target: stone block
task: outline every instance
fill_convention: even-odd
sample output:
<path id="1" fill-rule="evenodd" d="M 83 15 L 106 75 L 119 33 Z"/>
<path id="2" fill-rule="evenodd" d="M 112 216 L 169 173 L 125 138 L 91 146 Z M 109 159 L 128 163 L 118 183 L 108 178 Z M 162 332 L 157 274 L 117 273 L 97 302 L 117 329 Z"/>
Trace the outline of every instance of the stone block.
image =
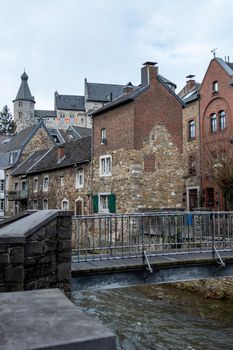
<path id="1" fill-rule="evenodd" d="M 67 241 L 59 241 L 58 244 L 58 252 L 67 251 L 71 251 L 71 241 L 69 240 L 65 240 Z"/>
<path id="2" fill-rule="evenodd" d="M 37 289 L 37 280 L 33 280 L 35 281 L 26 282 L 24 286 L 24 289 L 27 290 L 33 290 Z"/>
<path id="3" fill-rule="evenodd" d="M 30 266 L 37 265 L 38 261 L 38 258 L 32 257 L 26 257 L 24 260 L 24 265 L 25 267 Z"/>
<path id="4" fill-rule="evenodd" d="M 71 260 L 71 250 L 70 252 L 66 252 L 58 253 L 58 261 L 61 262 L 70 262 Z"/>
<path id="5" fill-rule="evenodd" d="M 24 247 L 14 247 L 9 249 L 10 256 L 10 260 L 11 264 L 16 264 L 23 263 L 24 261 Z"/>
<path id="6" fill-rule="evenodd" d="M 45 227 L 43 227 L 31 235 L 27 238 L 27 241 L 40 241 L 44 239 L 45 239 L 46 231 Z"/>
<path id="7" fill-rule="evenodd" d="M 6 265 L 10 263 L 10 258 L 9 254 L 5 253 L 4 254 L 0 254 L 0 264 L 2 264 Z"/>
<path id="8" fill-rule="evenodd" d="M 30 242 L 30 241 L 26 243 L 25 250 L 25 255 L 26 257 L 31 256 L 37 255 L 38 254 L 42 254 L 44 250 L 44 243 L 40 241 L 41 242 L 33 241 L 35 242 Z"/>
<path id="9" fill-rule="evenodd" d="M 51 264 L 49 264 L 47 265 L 41 266 L 41 275 L 43 278 L 43 276 L 55 273 L 57 269 L 57 264 L 55 263 Z"/>
<path id="10" fill-rule="evenodd" d="M 70 228 L 66 228 L 60 227 L 58 231 L 58 238 L 61 239 L 66 240 L 70 240 L 71 238 L 71 230 Z"/>
<path id="11" fill-rule="evenodd" d="M 58 268 L 57 277 L 58 281 L 69 280 L 71 277 L 71 263 L 60 263 L 59 265 L 58 263 Z"/>
<path id="12" fill-rule="evenodd" d="M 31 280 L 33 280 L 39 278 L 41 274 L 41 270 L 40 267 L 34 267 L 32 268 L 26 268 L 25 271 L 25 279 L 26 281 Z"/>
<path id="13" fill-rule="evenodd" d="M 52 239 L 53 240 L 57 238 L 57 220 L 53 220 L 52 222 L 47 225 L 46 230 L 46 236 L 48 239 Z"/>
<path id="14" fill-rule="evenodd" d="M 58 243 L 57 241 L 47 240 L 45 241 L 44 242 L 44 247 L 43 251 L 45 254 L 51 252 L 55 252 L 57 248 L 57 243 Z"/>
<path id="15" fill-rule="evenodd" d="M 68 230 L 71 226 L 71 217 L 60 217 L 58 223 L 58 231 L 61 228 L 68 228 Z"/>
<path id="16" fill-rule="evenodd" d="M 51 287 L 56 287 L 57 283 L 56 275 L 49 275 L 51 276 L 43 277 L 37 280 L 37 289 L 39 289 Z"/>
<path id="17" fill-rule="evenodd" d="M 24 279 L 24 271 L 23 266 L 17 266 L 13 267 L 9 266 L 11 267 L 5 267 L 4 271 L 5 281 L 14 282 L 22 282 Z"/>
<path id="18" fill-rule="evenodd" d="M 48 254 L 50 255 L 43 256 L 41 257 L 37 260 L 38 264 L 45 264 L 52 263 L 56 262 L 57 259 L 56 254 Z"/>

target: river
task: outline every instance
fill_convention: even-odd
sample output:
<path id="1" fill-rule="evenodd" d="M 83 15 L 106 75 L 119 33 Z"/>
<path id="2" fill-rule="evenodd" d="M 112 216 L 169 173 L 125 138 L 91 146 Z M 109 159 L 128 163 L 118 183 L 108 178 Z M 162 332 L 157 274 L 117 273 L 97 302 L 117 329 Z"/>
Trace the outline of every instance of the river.
<path id="1" fill-rule="evenodd" d="M 199 294 L 178 290 L 166 285 L 154 286 L 147 285 L 127 288 L 77 292 L 72 292 L 72 299 L 76 305 L 80 306 L 86 313 L 96 318 L 115 332 L 117 336 L 117 349 L 138 350 L 150 349 L 163 350 L 233 350 L 233 302 L 228 300 L 218 300 L 206 299 Z"/>

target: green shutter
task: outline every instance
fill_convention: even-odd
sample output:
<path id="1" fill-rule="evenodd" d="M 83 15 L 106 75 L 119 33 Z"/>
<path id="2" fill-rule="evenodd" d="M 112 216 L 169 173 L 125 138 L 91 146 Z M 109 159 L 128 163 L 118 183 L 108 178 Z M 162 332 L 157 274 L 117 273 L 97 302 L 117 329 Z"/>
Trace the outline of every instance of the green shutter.
<path id="1" fill-rule="evenodd" d="M 108 200 L 109 210 L 110 213 L 115 213 L 116 211 L 116 195 L 113 193 L 112 192 L 109 196 Z"/>
<path id="2" fill-rule="evenodd" d="M 98 195 L 94 195 L 92 198 L 93 204 L 93 211 L 94 213 L 98 213 Z"/>

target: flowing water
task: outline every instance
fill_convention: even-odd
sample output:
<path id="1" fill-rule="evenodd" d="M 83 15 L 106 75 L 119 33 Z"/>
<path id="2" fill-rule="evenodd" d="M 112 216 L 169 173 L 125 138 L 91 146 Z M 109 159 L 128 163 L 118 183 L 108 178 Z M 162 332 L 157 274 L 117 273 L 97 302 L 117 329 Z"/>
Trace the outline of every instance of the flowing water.
<path id="1" fill-rule="evenodd" d="M 138 350 L 150 349 L 167 350 L 233 350 L 233 302 L 226 300 L 211 300 L 193 293 L 181 291 L 165 285 L 152 286 L 147 285 L 120 289 L 114 289 L 93 291 L 73 292 L 72 299 L 76 305 L 80 306 L 86 313 L 96 318 L 115 332 L 117 336 L 117 349 Z"/>

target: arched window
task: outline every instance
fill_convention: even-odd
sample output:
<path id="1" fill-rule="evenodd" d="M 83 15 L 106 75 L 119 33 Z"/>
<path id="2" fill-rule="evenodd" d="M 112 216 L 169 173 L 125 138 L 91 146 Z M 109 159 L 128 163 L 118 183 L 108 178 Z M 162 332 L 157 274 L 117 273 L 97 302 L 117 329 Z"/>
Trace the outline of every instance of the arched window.
<path id="1" fill-rule="evenodd" d="M 221 111 L 219 114 L 219 126 L 220 130 L 224 130 L 226 127 L 226 115 L 224 111 Z"/>
<path id="2" fill-rule="evenodd" d="M 215 92 L 215 93 L 219 91 L 218 81 L 214 81 L 212 85 L 213 92 Z"/>
<path id="3" fill-rule="evenodd" d="M 43 210 L 48 210 L 48 199 L 44 199 L 43 202 Z"/>
<path id="4" fill-rule="evenodd" d="M 67 199 L 63 199 L 62 204 L 62 210 L 69 210 L 69 201 Z"/>
<path id="5" fill-rule="evenodd" d="M 83 215 L 84 209 L 84 202 L 83 198 L 80 197 L 76 199 L 75 202 L 75 215 Z"/>
<path id="6" fill-rule="evenodd" d="M 196 137 L 195 122 L 196 121 L 192 120 L 190 122 L 189 120 L 188 129 L 188 136 L 190 140 L 194 139 Z"/>
<path id="7" fill-rule="evenodd" d="M 211 116 L 210 120 L 211 132 L 212 133 L 216 132 L 217 130 L 217 118 L 215 113 L 214 112 Z"/>
<path id="8" fill-rule="evenodd" d="M 49 177 L 47 176 L 45 176 L 43 180 L 43 191 L 46 192 L 48 191 L 49 185 Z"/>

